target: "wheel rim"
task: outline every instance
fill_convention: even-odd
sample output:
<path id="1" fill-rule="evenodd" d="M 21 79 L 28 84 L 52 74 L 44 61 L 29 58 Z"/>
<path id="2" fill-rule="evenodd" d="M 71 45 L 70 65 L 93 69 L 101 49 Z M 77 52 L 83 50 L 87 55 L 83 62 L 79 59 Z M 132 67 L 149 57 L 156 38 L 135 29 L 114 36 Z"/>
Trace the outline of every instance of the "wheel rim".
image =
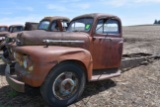
<path id="1" fill-rule="evenodd" d="M 52 89 L 53 93 L 56 97 L 57 98 L 60 100 L 64 100 L 70 97 L 71 96 L 77 91 L 78 87 L 78 79 L 75 73 L 71 72 L 64 72 L 59 75 L 58 76 L 53 83 Z"/>

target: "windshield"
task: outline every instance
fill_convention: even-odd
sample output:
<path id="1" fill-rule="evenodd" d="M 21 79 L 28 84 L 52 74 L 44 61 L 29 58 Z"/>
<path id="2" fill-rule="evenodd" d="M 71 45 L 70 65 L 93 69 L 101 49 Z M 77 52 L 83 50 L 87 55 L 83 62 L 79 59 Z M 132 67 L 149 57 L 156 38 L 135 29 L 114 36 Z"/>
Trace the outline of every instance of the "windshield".
<path id="1" fill-rule="evenodd" d="M 9 32 L 18 32 L 23 31 L 23 26 L 14 26 L 9 28 Z"/>
<path id="2" fill-rule="evenodd" d="M 91 28 L 93 22 L 93 18 L 80 18 L 82 19 L 73 20 L 70 24 L 68 30 L 68 31 L 73 32 L 88 32 Z"/>
<path id="3" fill-rule="evenodd" d="M 5 31 L 7 31 L 7 28 L 5 27 L 0 27 L 0 32 Z"/>
<path id="4" fill-rule="evenodd" d="M 44 21 L 40 22 L 40 23 L 38 27 L 39 30 L 48 30 L 50 23 L 49 21 Z"/>

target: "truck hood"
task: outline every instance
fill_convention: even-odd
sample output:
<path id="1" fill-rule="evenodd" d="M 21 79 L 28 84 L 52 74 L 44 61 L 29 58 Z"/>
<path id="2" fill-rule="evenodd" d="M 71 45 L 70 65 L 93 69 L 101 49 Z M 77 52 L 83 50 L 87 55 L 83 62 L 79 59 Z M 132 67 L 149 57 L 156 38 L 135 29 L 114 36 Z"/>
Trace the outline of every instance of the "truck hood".
<path id="1" fill-rule="evenodd" d="M 10 33 L 5 31 L 4 32 L 0 32 L 0 37 L 8 36 Z"/>
<path id="2" fill-rule="evenodd" d="M 89 34 L 82 32 L 49 32 L 41 30 L 38 30 L 34 31 L 24 31 L 18 34 L 17 37 L 17 41 L 18 41 L 17 45 L 23 46 L 27 46 L 31 45 L 29 46 L 38 45 L 44 45 L 48 46 L 49 45 L 66 46 L 78 47 L 87 48 L 85 49 L 89 48 Z"/>
<path id="3" fill-rule="evenodd" d="M 15 32 L 13 33 L 9 33 L 11 34 L 7 37 L 12 38 L 16 38 L 18 33 L 21 33 L 19 32 Z"/>

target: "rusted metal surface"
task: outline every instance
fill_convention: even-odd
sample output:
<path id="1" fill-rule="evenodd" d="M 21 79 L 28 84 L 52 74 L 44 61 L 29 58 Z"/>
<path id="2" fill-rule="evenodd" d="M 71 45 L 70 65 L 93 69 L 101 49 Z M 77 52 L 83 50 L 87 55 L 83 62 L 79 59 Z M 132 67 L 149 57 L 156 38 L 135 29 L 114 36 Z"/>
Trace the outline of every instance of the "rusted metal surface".
<path id="1" fill-rule="evenodd" d="M 24 33 L 18 35 L 19 42 L 21 46 L 14 47 L 14 51 L 16 52 L 15 56 L 17 55 L 20 57 L 15 57 L 17 61 L 23 69 L 16 70 L 18 71 L 27 73 L 27 75 L 23 75 L 22 77 L 24 82 L 32 86 L 40 86 L 43 82 L 50 71 L 53 68 L 58 64 L 64 61 L 72 61 L 79 64 L 79 66 L 81 66 L 85 69 L 87 76 L 87 78 L 90 82 L 93 78 L 95 81 L 99 77 L 93 77 L 93 75 L 92 71 L 95 70 L 108 69 L 113 68 L 117 68 L 120 66 L 121 62 L 123 43 L 121 22 L 119 18 L 113 15 L 102 14 L 98 14 L 94 13 L 96 14 L 88 14 L 76 17 L 71 22 L 82 18 L 84 19 L 90 17 L 88 18 L 93 18 L 93 22 L 92 22 L 90 30 L 86 32 L 71 32 L 73 31 L 65 32 L 53 32 L 55 33 L 42 31 L 30 32 L 22 32 Z M 118 29 L 119 33 L 117 34 L 100 34 L 95 32 L 97 23 L 100 19 L 109 20 L 109 19 L 113 19 L 117 21 L 118 23 Z M 23 56 L 27 55 L 31 61 L 34 67 L 33 68 L 30 72 L 21 65 L 23 61 Z M 33 43 L 33 42 L 38 45 L 40 44 L 40 43 L 36 42 L 38 40 L 33 35 L 37 36 L 41 39 L 41 44 L 42 44 L 46 44 L 43 46 L 25 46 L 31 44 Z M 120 75 L 118 74 L 121 74 L 117 71 L 115 74 L 107 75 L 102 76 L 102 78 L 109 78 Z M 22 35 L 27 35 L 28 38 L 26 38 Z M 50 40 L 50 42 L 47 42 L 46 39 Z M 34 81 L 30 81 L 34 79 L 36 78 L 36 80 Z M 76 42 L 76 41 L 80 41 L 81 42 Z"/>
<path id="2" fill-rule="evenodd" d="M 40 21 L 45 20 L 50 20 L 50 22 L 54 21 L 55 20 L 66 20 L 70 21 L 71 20 L 67 17 L 59 16 L 50 16 L 46 17 Z"/>
<path id="3" fill-rule="evenodd" d="M 38 31 L 23 32 L 22 34 L 18 34 L 17 38 L 18 40 L 18 45 L 22 46 L 33 45 L 31 46 L 36 45 L 46 45 L 44 44 L 53 45 L 59 45 L 57 46 L 61 45 L 72 46 L 69 44 L 74 44 L 74 46 L 78 46 L 79 47 L 83 46 L 85 48 L 89 48 L 89 35 L 85 33 L 67 32 L 57 32 L 51 33 L 53 32 L 48 32 L 40 30 Z M 51 41 L 55 41 L 53 42 L 49 42 L 51 43 L 44 42 L 45 39 L 46 41 L 46 39 Z M 73 43 L 77 41 L 81 41 L 82 43 Z M 76 38 L 74 37 L 76 34 Z M 85 43 L 83 43 L 84 40 Z"/>
<path id="4" fill-rule="evenodd" d="M 121 75 L 121 71 L 117 69 L 109 69 L 105 70 L 98 70 L 93 72 L 93 75 L 91 80 L 89 80 L 93 82 L 94 81 L 99 81 L 108 79 L 114 77 L 120 76 Z"/>
<path id="5" fill-rule="evenodd" d="M 16 56 L 16 62 L 17 60 L 20 65 L 19 67 L 16 67 L 16 71 L 20 74 L 24 74 L 23 77 L 23 81 L 28 84 L 32 86 L 41 86 L 45 78 L 50 71 L 56 64 L 60 63 L 64 60 L 70 60 L 82 62 L 87 69 L 89 70 L 90 68 L 90 64 L 92 61 L 91 56 L 89 52 L 90 51 L 85 50 L 81 48 L 70 47 L 50 46 L 47 48 L 43 46 L 31 46 L 33 47 L 28 46 L 25 46 L 21 47 L 17 47 L 13 50 L 17 52 L 13 52 L 17 55 L 13 55 Z M 25 70 L 22 63 L 23 61 L 23 54 L 28 55 L 32 54 L 33 55 L 28 57 L 30 58 L 32 63 L 31 66 L 33 65 L 33 71 L 28 72 L 26 69 Z M 38 51 L 41 50 L 41 52 Z M 25 75 L 27 74 L 28 76 Z M 38 74 L 39 76 L 36 75 Z M 45 74 L 44 72 L 45 70 Z M 22 78 L 22 75 L 21 76 Z M 35 81 L 32 81 L 33 80 Z"/>
<path id="6" fill-rule="evenodd" d="M 0 37 L 4 37 L 8 35 L 9 33 L 10 35 L 10 33 L 6 31 L 4 32 L 0 32 Z"/>
<path id="7" fill-rule="evenodd" d="M 25 25 L 24 30 L 27 31 L 33 30 L 37 30 L 38 26 L 38 23 L 32 22 L 26 22 Z"/>

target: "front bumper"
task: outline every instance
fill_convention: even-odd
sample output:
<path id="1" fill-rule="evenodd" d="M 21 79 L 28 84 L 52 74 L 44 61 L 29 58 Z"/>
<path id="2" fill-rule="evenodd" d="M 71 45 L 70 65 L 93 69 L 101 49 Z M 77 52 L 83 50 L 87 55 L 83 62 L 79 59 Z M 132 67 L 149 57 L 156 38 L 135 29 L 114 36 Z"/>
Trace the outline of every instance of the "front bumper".
<path id="1" fill-rule="evenodd" d="M 5 73 L 6 79 L 9 85 L 15 90 L 19 92 L 25 92 L 25 83 L 21 81 L 20 80 L 14 73 L 14 71 L 11 71 L 10 66 L 8 63 L 5 70 Z"/>

